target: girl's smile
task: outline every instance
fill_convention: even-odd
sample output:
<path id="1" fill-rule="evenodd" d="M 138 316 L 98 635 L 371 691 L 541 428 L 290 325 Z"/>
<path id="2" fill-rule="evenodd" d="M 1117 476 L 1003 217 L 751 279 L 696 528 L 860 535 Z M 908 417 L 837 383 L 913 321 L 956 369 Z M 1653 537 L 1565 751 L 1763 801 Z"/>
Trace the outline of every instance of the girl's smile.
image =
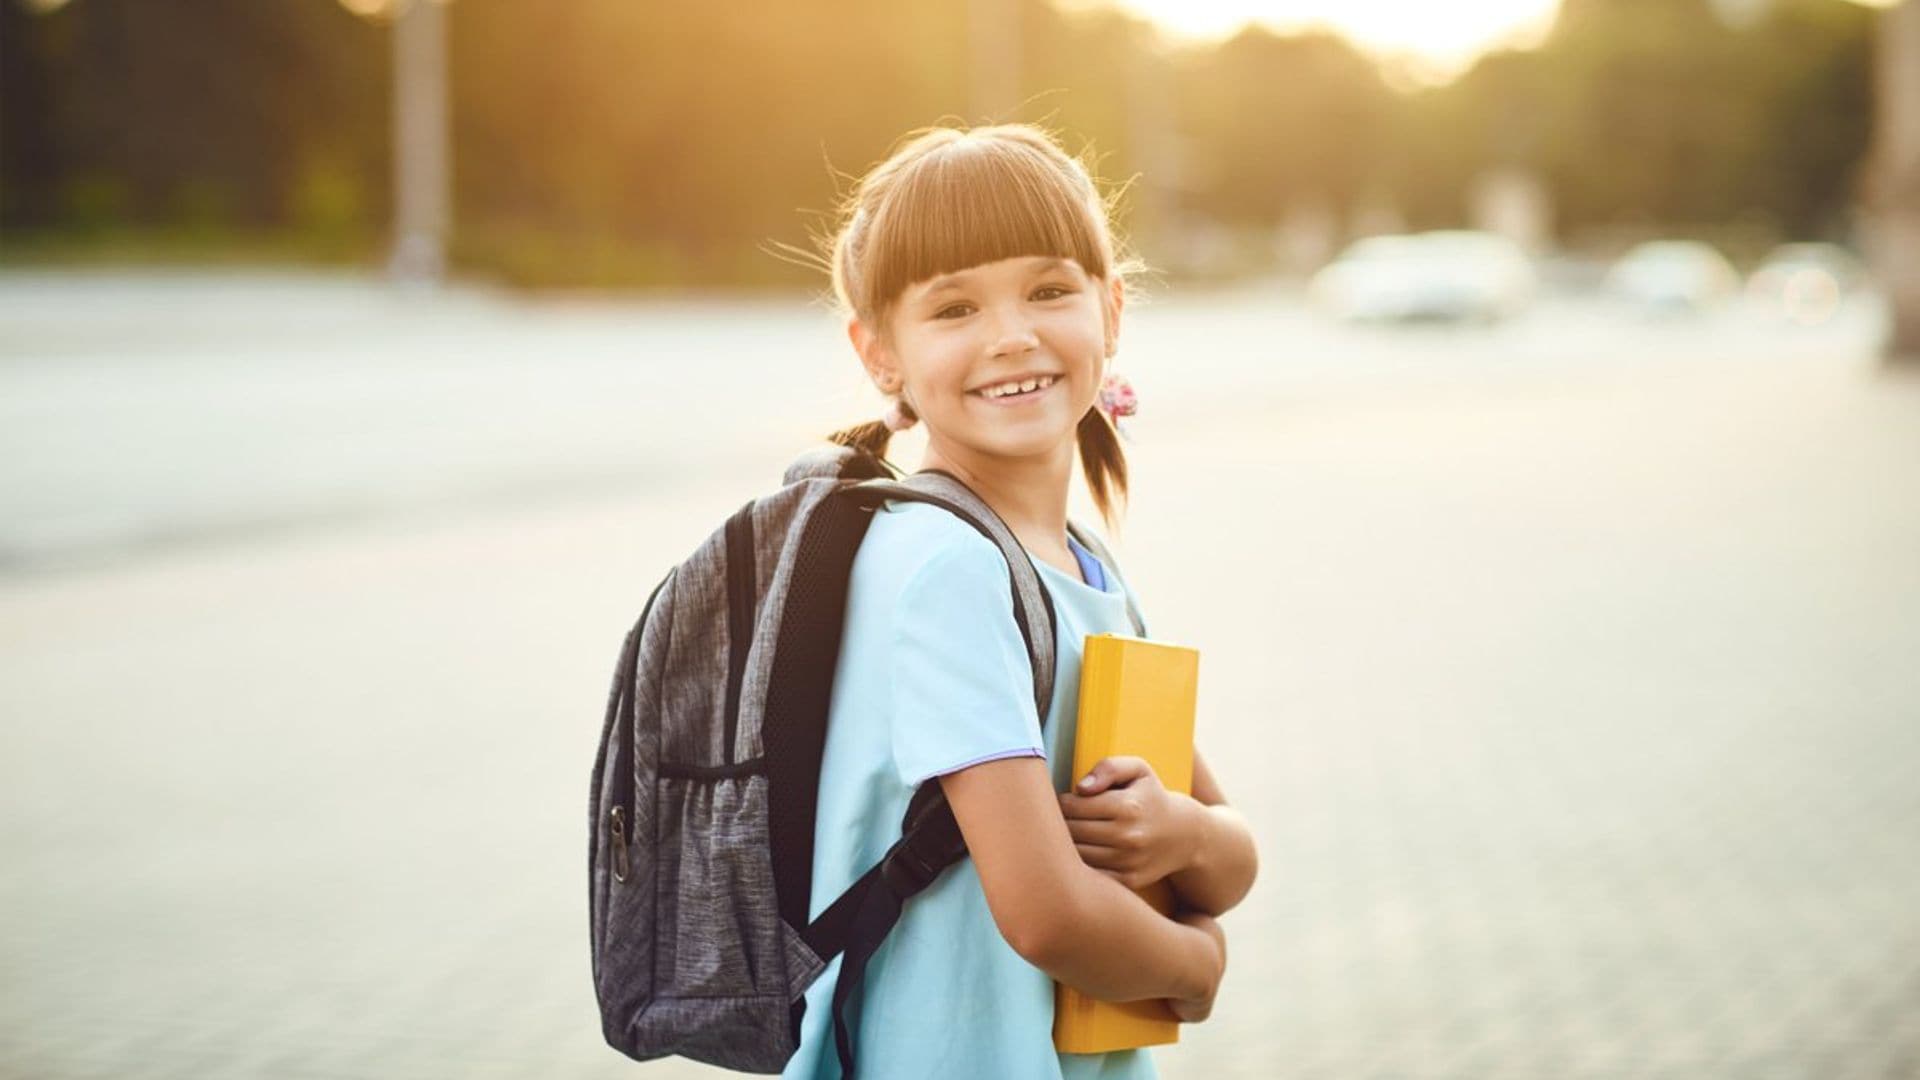
<path id="1" fill-rule="evenodd" d="M 997 407 L 1018 407 L 1032 403 L 1050 391 L 1058 381 L 1058 376 L 1050 375 L 1017 377 L 983 389 L 972 391 L 974 395 L 982 397 Z"/>

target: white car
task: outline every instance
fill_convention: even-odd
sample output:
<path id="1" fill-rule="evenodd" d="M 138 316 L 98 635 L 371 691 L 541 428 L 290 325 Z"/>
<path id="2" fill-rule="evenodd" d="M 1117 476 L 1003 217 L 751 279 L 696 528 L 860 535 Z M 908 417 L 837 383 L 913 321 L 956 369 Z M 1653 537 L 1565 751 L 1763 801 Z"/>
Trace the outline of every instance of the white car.
<path id="1" fill-rule="evenodd" d="M 1825 243 L 1794 243 L 1773 250 L 1747 281 L 1747 298 L 1768 313 L 1801 325 L 1818 325 L 1836 313 L 1847 294 L 1860 284 L 1865 274 L 1860 261 L 1843 248 Z"/>
<path id="2" fill-rule="evenodd" d="M 1515 315 L 1529 304 L 1536 288 L 1536 274 L 1530 261 L 1516 244 L 1495 234 L 1462 230 L 1373 237 L 1358 241 L 1313 277 L 1309 294 L 1316 305 L 1342 319 L 1357 322 L 1460 321 L 1493 321 Z"/>
<path id="3" fill-rule="evenodd" d="M 1728 261 L 1712 246 L 1697 241 L 1664 240 L 1645 242 L 1628 251 L 1608 272 L 1603 287 L 1609 294 L 1652 313 L 1686 313 L 1706 310 L 1724 302 L 1736 293 L 1740 279 Z"/>

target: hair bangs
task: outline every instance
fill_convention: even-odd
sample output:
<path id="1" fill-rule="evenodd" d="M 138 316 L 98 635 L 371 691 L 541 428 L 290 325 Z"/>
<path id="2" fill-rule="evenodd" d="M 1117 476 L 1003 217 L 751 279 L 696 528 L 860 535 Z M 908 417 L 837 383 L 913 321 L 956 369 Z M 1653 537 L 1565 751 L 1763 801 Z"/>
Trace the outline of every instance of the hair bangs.
<path id="1" fill-rule="evenodd" d="M 888 309 L 907 287 L 939 275 L 1009 258 L 1047 256 L 1074 259 L 1092 277 L 1106 277 L 1110 259 L 1105 247 L 1102 210 L 1090 183 L 1082 190 L 1040 151 L 1017 143 L 957 140 L 925 156 L 903 174 L 879 207 L 868 242 L 869 298 L 875 311 Z"/>

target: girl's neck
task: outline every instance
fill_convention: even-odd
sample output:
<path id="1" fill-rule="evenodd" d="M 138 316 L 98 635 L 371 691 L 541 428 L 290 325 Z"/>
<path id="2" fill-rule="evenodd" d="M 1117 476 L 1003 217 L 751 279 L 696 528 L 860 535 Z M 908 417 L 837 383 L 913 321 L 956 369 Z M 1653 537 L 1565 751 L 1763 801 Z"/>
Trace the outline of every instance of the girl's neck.
<path id="1" fill-rule="evenodd" d="M 943 448 L 930 442 L 919 469 L 938 469 L 954 475 L 994 510 L 1030 553 L 1043 556 L 1065 551 L 1068 490 L 1073 460 L 1073 445 L 1064 443 L 1060 452 L 1044 458 L 1018 459 L 991 458 L 951 448 Z"/>

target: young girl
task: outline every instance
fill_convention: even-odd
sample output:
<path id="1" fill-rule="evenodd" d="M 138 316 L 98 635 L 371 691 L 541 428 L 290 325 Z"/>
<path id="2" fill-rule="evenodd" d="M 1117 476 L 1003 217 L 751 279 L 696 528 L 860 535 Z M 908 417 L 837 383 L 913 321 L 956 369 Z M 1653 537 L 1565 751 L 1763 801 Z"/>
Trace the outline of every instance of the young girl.
<path id="1" fill-rule="evenodd" d="M 920 132 L 857 184 L 832 247 L 832 272 L 853 347 L 889 404 L 887 419 L 836 433 L 834 441 L 884 455 L 891 432 L 924 422 L 928 443 L 920 468 L 948 471 L 994 508 L 1034 560 L 1057 613 L 1057 673 L 1046 723 L 1035 714 L 1029 657 L 1013 611 L 1009 571 L 999 549 L 959 519 L 934 506 L 900 501 L 877 513 L 855 559 L 821 772 L 810 915 L 815 917 L 897 840 L 902 815 L 918 783 L 938 776 L 971 854 L 913 899 L 868 966 L 856 1009 L 855 1055 L 861 1076 L 982 1078 L 1153 1077 L 1147 1051 L 1060 1055 L 1051 1046 L 1055 979 L 1104 1000 L 1168 999 L 1183 1021 L 1206 1018 L 1226 965 L 1225 937 L 1213 919 L 1247 893 L 1256 871 L 1252 838 L 1196 751 L 1192 797 L 1166 791 L 1138 758 L 1106 759 L 1085 779 L 1069 777 L 1084 635 L 1132 631 L 1124 583 L 1066 533 L 1068 487 L 1077 450 L 1095 501 L 1111 524 L 1113 495 L 1124 496 L 1127 470 L 1111 419 L 1095 405 L 1116 346 L 1125 290 L 1105 205 L 1083 167 L 1032 126 Z M 838 960 L 809 988 L 801 1045 L 783 1075 L 808 1078 L 840 1075 L 830 1018 Z M 1129 888 L 1170 876 L 1183 905 L 1176 919 L 1159 916 Z"/>

